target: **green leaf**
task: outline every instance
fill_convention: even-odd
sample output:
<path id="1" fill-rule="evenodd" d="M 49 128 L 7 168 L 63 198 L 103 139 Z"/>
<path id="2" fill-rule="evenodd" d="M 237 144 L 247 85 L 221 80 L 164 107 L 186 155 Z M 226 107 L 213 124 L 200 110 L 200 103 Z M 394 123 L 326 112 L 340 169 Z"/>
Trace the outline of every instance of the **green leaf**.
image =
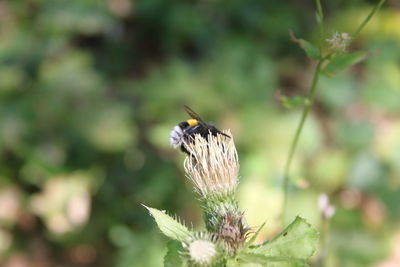
<path id="1" fill-rule="evenodd" d="M 298 39 L 294 36 L 293 32 L 290 32 L 291 40 L 299 45 L 306 53 L 310 58 L 317 60 L 321 59 L 320 53 L 317 47 L 314 46 L 314 45 L 307 41 L 303 39 Z"/>
<path id="2" fill-rule="evenodd" d="M 237 267 L 241 266 L 239 261 L 235 258 L 230 258 L 228 259 L 227 260 L 226 267 Z"/>
<path id="3" fill-rule="evenodd" d="M 309 42 L 303 39 L 298 39 L 300 47 L 304 50 L 309 57 L 315 60 L 319 60 L 321 58 L 320 55 L 319 50 L 313 45 Z"/>
<path id="4" fill-rule="evenodd" d="M 241 263 L 240 266 L 251 264 L 258 264 L 262 266 L 287 267 L 300 267 L 309 266 L 306 260 L 299 259 L 287 257 L 278 257 L 266 256 L 261 254 L 249 253 L 242 253 L 244 254 L 240 254 L 238 258 L 240 263 Z"/>
<path id="5" fill-rule="evenodd" d="M 153 208 L 148 207 L 144 205 L 143 205 L 150 213 L 154 218 L 159 228 L 166 236 L 171 238 L 172 239 L 180 241 L 185 241 L 189 236 L 190 238 L 190 231 L 183 225 L 178 221 L 173 218 L 164 212 L 161 211 Z"/>
<path id="6" fill-rule="evenodd" d="M 289 109 L 292 109 L 297 108 L 303 106 L 305 102 L 305 98 L 300 96 L 288 97 L 280 95 L 279 98 L 280 101 L 283 106 Z"/>
<path id="7" fill-rule="evenodd" d="M 182 248 L 181 242 L 173 240 L 170 240 L 167 244 L 167 252 L 164 258 L 164 267 L 174 267 L 181 266 L 182 264 L 182 260 L 180 255 L 179 252 Z"/>
<path id="8" fill-rule="evenodd" d="M 336 72 L 340 71 L 346 68 L 359 62 L 366 57 L 366 53 L 359 51 L 361 52 L 356 52 L 338 55 L 332 58 L 331 60 L 326 66 L 323 71 L 324 74 L 331 75 Z"/>
<path id="9" fill-rule="evenodd" d="M 318 238 L 318 233 L 314 228 L 301 217 L 296 217 L 296 219 L 280 234 L 272 240 L 266 242 L 261 245 L 248 249 L 247 252 L 249 253 L 262 255 L 266 257 L 275 257 L 278 259 L 285 259 L 285 261 L 303 261 L 312 256 L 316 249 Z"/>

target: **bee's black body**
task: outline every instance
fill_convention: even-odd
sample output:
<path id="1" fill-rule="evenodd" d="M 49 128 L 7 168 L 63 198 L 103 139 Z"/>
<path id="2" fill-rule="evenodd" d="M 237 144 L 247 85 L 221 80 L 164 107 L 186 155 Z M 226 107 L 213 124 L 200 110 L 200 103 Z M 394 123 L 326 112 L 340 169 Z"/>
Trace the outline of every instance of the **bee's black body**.
<path id="1" fill-rule="evenodd" d="M 188 143 L 194 140 L 194 135 L 197 134 L 208 140 L 208 136 L 211 135 L 215 136 L 219 134 L 229 137 L 229 136 L 219 130 L 214 126 L 210 124 L 206 123 L 192 110 L 189 107 L 185 106 L 185 109 L 192 119 L 182 122 L 175 126 L 171 132 L 170 137 L 170 142 L 173 147 L 180 147 L 181 151 L 185 152 L 185 153 L 189 154 L 189 153 L 185 146 L 185 143 Z"/>

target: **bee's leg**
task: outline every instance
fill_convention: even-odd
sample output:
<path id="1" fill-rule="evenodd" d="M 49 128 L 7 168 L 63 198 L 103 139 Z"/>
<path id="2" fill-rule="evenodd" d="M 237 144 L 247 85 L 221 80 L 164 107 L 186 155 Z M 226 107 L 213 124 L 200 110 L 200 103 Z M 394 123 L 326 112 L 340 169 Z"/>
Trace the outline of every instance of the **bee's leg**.
<path id="1" fill-rule="evenodd" d="M 230 138 L 230 136 L 221 131 L 214 126 L 210 126 L 210 131 L 213 136 L 217 136 L 219 134 L 224 136 Z"/>
<path id="2" fill-rule="evenodd" d="M 194 155 L 190 153 L 184 145 L 183 143 L 180 148 L 181 148 L 181 151 L 187 154 L 189 158 L 190 157 L 192 159 L 195 165 L 197 164 L 197 161 Z"/>
<path id="3" fill-rule="evenodd" d="M 185 153 L 190 156 L 190 155 L 189 151 L 188 151 L 183 143 L 182 143 L 180 147 L 181 151 Z"/>

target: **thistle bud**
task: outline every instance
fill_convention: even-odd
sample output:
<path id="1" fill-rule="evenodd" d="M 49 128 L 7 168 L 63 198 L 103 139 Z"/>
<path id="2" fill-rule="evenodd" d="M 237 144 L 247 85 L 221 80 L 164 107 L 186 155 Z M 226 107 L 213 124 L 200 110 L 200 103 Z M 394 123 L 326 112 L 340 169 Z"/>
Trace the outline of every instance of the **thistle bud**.
<path id="1" fill-rule="evenodd" d="M 194 233 L 192 237 L 187 241 L 183 245 L 184 249 L 184 254 L 188 259 L 191 262 L 198 265 L 205 266 L 210 265 L 217 260 L 218 248 L 217 241 L 215 236 L 205 232 L 201 232 L 199 233 Z"/>
<path id="2" fill-rule="evenodd" d="M 211 263 L 212 260 L 216 254 L 216 252 L 215 245 L 209 241 L 203 240 L 194 240 L 190 245 L 188 249 L 191 260 L 199 264 L 207 264 Z"/>

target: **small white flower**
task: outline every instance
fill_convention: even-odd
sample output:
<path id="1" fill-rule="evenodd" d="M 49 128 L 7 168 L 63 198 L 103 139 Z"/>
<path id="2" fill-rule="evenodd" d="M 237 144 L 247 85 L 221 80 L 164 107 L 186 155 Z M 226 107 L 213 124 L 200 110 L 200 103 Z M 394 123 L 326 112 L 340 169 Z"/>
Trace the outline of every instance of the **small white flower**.
<path id="1" fill-rule="evenodd" d="M 344 33 L 335 32 L 331 38 L 330 39 L 326 39 L 327 43 L 330 45 L 330 49 L 335 52 L 344 52 L 348 49 L 347 48 L 352 40 L 352 38 L 350 34 L 343 32 Z"/>
<path id="2" fill-rule="evenodd" d="M 329 204 L 329 196 L 328 198 L 327 194 L 320 194 L 318 200 L 318 204 L 319 208 L 321 211 L 326 209 L 326 208 Z"/>
<path id="3" fill-rule="evenodd" d="M 335 213 L 336 208 L 332 205 L 330 205 L 330 201 L 328 195 L 326 194 L 321 194 L 320 196 L 319 194 L 318 203 L 319 209 L 324 219 L 330 219 Z"/>
<path id="4" fill-rule="evenodd" d="M 200 240 L 199 239 L 192 241 L 189 245 L 188 250 L 190 258 L 192 261 L 198 264 L 204 265 L 205 264 L 210 264 L 215 256 L 217 251 L 216 250 L 215 244 L 210 241 L 206 240 Z"/>
<path id="5" fill-rule="evenodd" d="M 326 218 L 330 218 L 334 215 L 336 210 L 335 206 L 329 205 L 326 209 L 324 214 Z"/>

